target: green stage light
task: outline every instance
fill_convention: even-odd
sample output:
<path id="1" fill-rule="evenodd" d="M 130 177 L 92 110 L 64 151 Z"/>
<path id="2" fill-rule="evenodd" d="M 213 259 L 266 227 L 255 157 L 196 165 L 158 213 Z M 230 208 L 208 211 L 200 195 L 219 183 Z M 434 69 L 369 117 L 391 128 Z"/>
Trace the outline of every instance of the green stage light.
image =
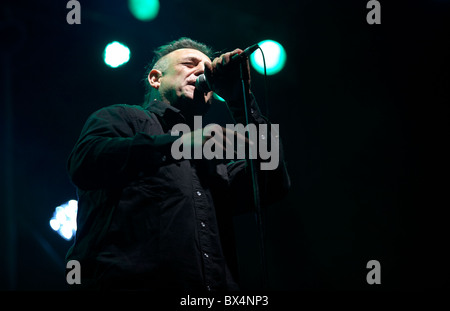
<path id="1" fill-rule="evenodd" d="M 128 2 L 128 6 L 130 11 L 135 18 L 141 21 L 150 21 L 154 19 L 158 15 L 160 6 L 159 0 L 129 0 Z"/>
<path id="2" fill-rule="evenodd" d="M 277 73 L 282 70 L 285 64 L 286 60 L 286 54 L 285 50 L 281 44 L 275 41 L 271 40 L 265 40 L 258 43 L 259 46 L 263 51 L 265 59 L 267 75 L 272 75 Z M 258 48 L 250 57 L 250 62 L 255 70 L 260 74 L 264 74 L 264 66 L 263 57 L 260 50 Z"/>
<path id="3" fill-rule="evenodd" d="M 225 100 L 217 94 L 214 92 L 213 93 L 213 97 L 217 100 L 223 102 L 225 102 Z"/>
<path id="4" fill-rule="evenodd" d="M 116 68 L 128 62 L 130 58 L 130 49 L 126 46 L 119 42 L 115 41 L 113 42 L 108 44 L 105 49 L 104 52 L 103 56 L 104 58 L 104 62 L 109 66 L 113 68 Z"/>

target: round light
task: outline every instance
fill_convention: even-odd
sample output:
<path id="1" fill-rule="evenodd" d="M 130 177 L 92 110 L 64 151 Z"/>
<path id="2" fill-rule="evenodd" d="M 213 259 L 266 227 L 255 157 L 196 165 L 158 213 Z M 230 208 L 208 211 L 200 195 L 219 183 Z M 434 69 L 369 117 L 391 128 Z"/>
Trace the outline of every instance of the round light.
<path id="1" fill-rule="evenodd" d="M 263 51 L 265 59 L 267 75 L 272 75 L 277 73 L 282 70 L 285 64 L 286 60 L 286 54 L 285 50 L 281 44 L 275 41 L 271 40 L 265 40 L 258 43 L 259 46 Z M 250 57 L 250 61 L 255 70 L 260 74 L 264 74 L 264 64 L 263 57 L 260 50 L 258 48 Z"/>
<path id="2" fill-rule="evenodd" d="M 55 212 L 53 213 L 53 217 L 49 220 L 50 227 L 66 240 L 71 240 L 75 234 L 77 230 L 77 225 L 76 220 L 78 208 L 78 202 L 75 200 L 71 200 L 55 208 Z"/>
<path id="3" fill-rule="evenodd" d="M 52 218 L 50 221 L 50 225 L 51 227 L 54 231 L 58 231 L 60 227 L 60 222 L 56 219 Z"/>
<path id="4" fill-rule="evenodd" d="M 59 231 L 60 235 L 65 239 L 67 240 L 71 240 L 74 234 L 73 229 L 67 226 L 62 226 Z"/>
<path id="5" fill-rule="evenodd" d="M 130 58 L 130 49 L 126 46 L 121 43 L 115 41 L 111 43 L 110 43 L 105 47 L 104 54 L 104 62 L 109 66 L 113 68 L 116 68 L 128 62 Z"/>
<path id="6" fill-rule="evenodd" d="M 128 2 L 128 6 L 130 11 L 135 18 L 141 21 L 150 21 L 154 19 L 158 15 L 160 6 L 159 0 L 129 0 Z"/>

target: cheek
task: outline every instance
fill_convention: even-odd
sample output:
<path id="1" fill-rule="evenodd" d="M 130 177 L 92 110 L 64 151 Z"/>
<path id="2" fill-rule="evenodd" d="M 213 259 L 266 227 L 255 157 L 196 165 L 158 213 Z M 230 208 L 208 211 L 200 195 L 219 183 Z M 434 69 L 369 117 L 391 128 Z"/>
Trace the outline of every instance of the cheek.
<path id="1" fill-rule="evenodd" d="M 168 77 L 161 85 L 161 87 L 163 87 L 165 91 L 171 92 L 177 92 L 181 87 L 181 83 L 180 85 L 179 79 L 176 78 L 178 77 Z"/>
<path id="2" fill-rule="evenodd" d="M 177 77 L 174 81 L 174 87 L 177 91 L 181 92 L 185 89 L 186 85 L 185 80 L 183 78 L 179 77 Z"/>
<path id="3" fill-rule="evenodd" d="M 166 80 L 163 84 L 162 82 L 159 91 L 160 95 L 164 98 L 171 102 L 175 100 L 178 96 L 179 91 L 178 90 L 176 84 L 172 83 L 175 81 L 171 80 Z"/>

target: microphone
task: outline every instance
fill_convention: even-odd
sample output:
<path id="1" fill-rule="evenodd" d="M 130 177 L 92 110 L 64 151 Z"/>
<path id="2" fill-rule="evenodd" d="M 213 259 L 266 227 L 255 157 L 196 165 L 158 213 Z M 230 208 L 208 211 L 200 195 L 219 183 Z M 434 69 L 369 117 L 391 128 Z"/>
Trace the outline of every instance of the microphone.
<path id="1" fill-rule="evenodd" d="M 238 61 L 246 59 L 249 56 L 257 49 L 259 48 L 259 45 L 257 44 L 255 44 L 251 46 L 246 48 L 242 53 L 233 55 L 231 58 L 231 61 Z"/>
<path id="2" fill-rule="evenodd" d="M 258 44 L 255 44 L 251 46 L 246 48 L 242 53 L 233 55 L 231 58 L 230 62 L 239 62 L 244 60 L 249 56 L 258 48 L 259 48 Z M 211 87 L 204 74 L 200 74 L 195 83 L 195 87 L 200 91 L 204 93 L 207 93 L 211 91 Z"/>

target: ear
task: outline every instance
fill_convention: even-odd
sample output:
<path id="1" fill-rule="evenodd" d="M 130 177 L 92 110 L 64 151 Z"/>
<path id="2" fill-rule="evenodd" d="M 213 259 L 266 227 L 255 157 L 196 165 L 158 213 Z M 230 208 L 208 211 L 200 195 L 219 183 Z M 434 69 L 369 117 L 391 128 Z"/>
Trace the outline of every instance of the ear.
<path id="1" fill-rule="evenodd" d="M 162 72 L 158 70 L 154 69 L 152 69 L 149 74 L 148 77 L 149 84 L 154 88 L 157 89 L 159 89 L 160 85 L 160 80 L 162 76 Z"/>

